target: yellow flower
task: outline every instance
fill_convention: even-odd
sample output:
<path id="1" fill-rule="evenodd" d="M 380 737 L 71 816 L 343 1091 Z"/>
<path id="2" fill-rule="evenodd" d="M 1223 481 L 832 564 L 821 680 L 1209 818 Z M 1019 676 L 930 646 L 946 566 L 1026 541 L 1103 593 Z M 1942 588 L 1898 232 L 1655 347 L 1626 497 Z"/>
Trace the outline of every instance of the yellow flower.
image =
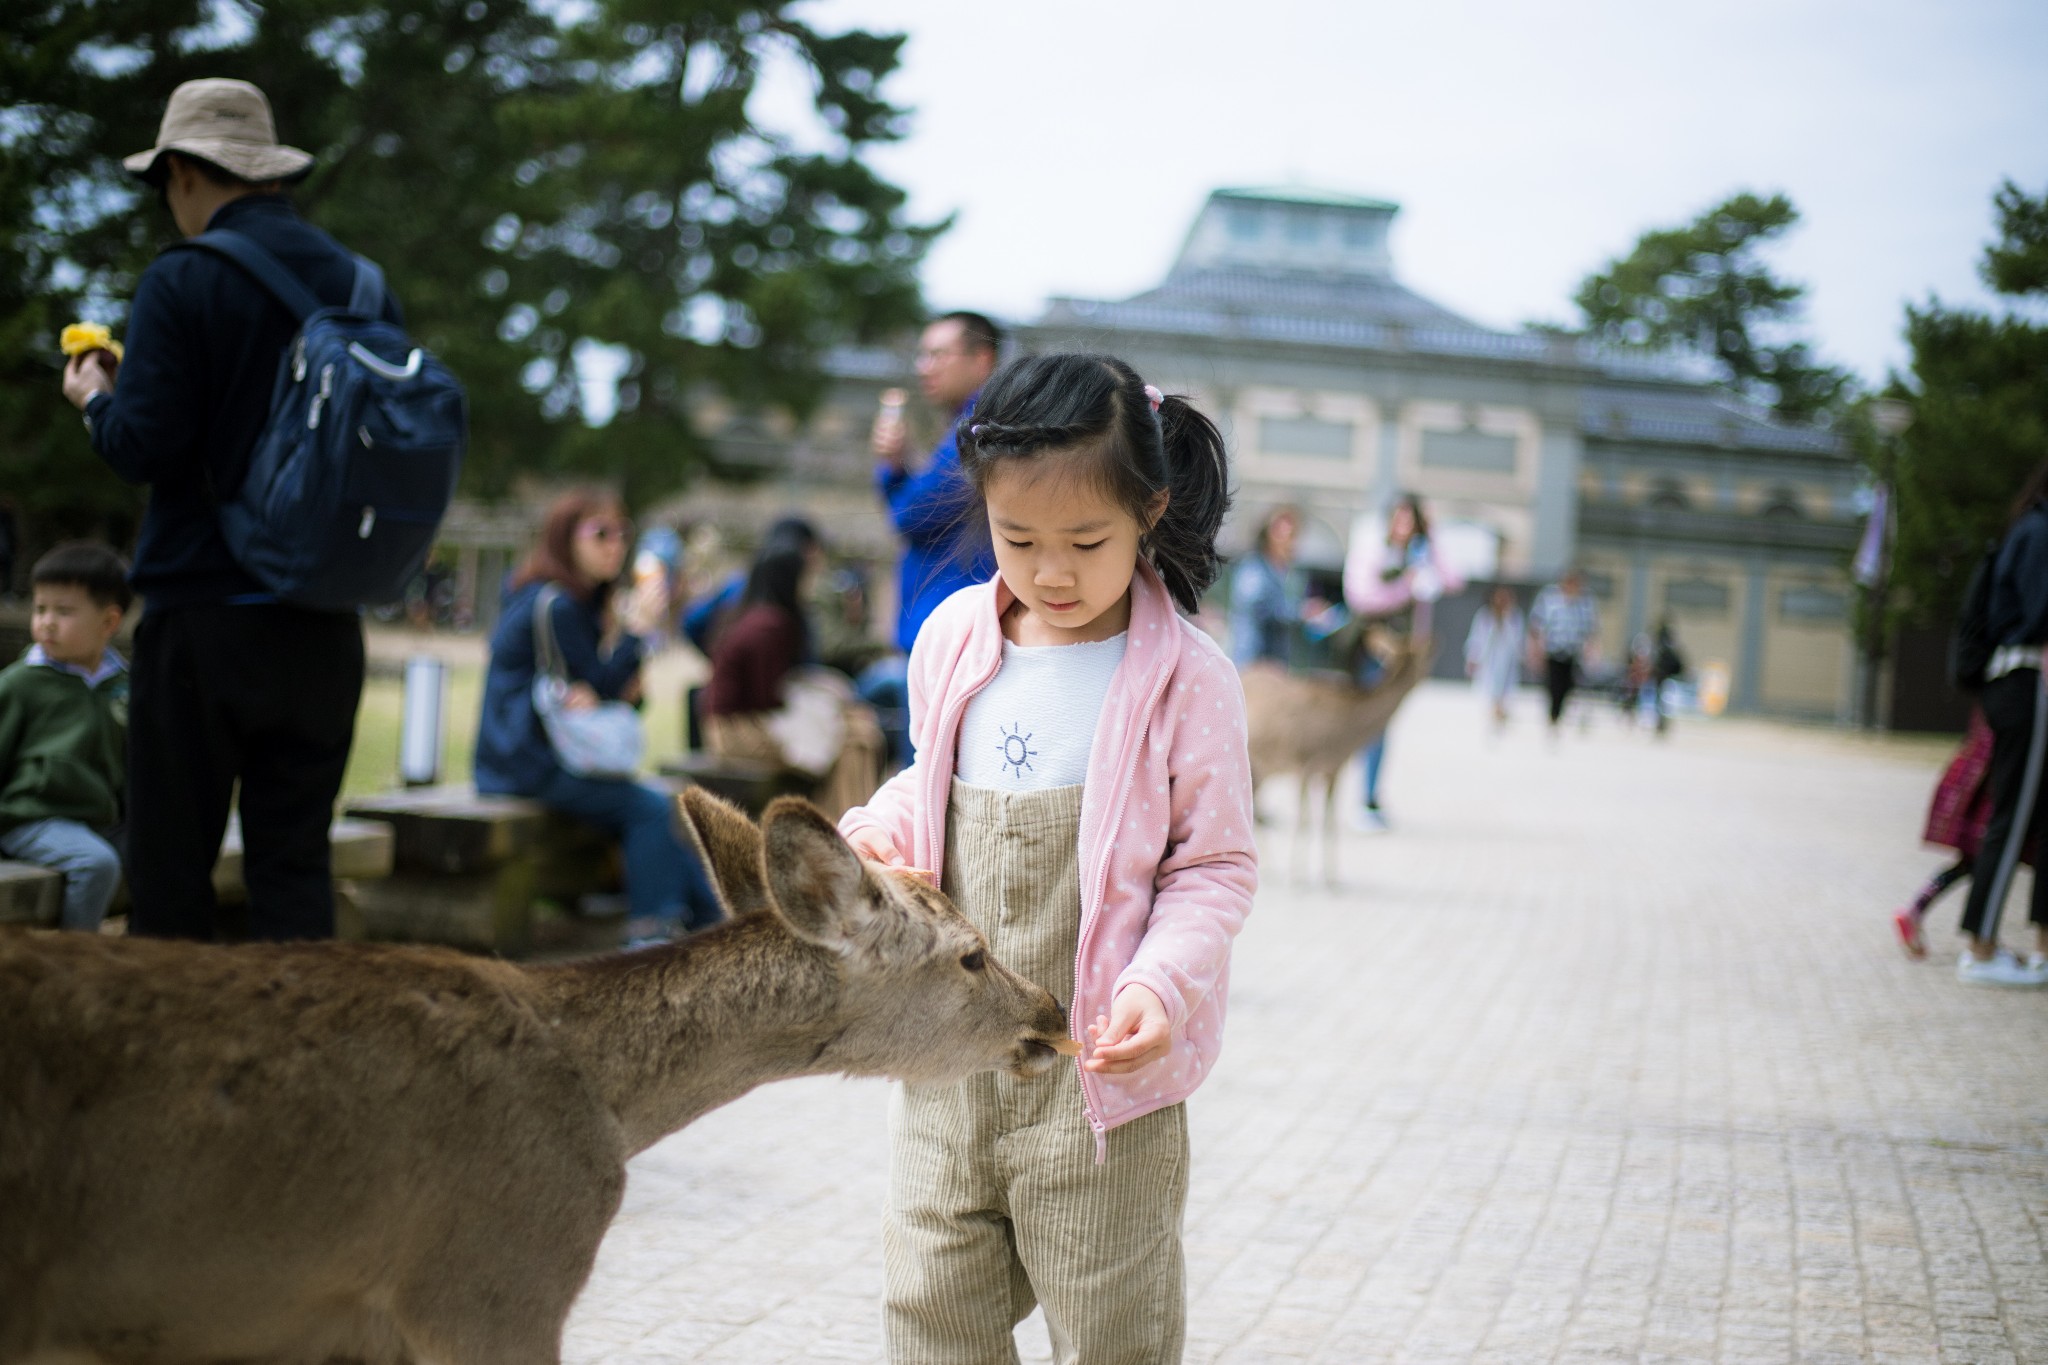
<path id="1" fill-rule="evenodd" d="M 125 353 L 121 343 L 113 339 L 108 328 L 100 323 L 81 322 L 67 325 L 60 336 L 60 348 L 65 356 L 76 356 L 100 349 L 108 350 L 120 362 Z"/>

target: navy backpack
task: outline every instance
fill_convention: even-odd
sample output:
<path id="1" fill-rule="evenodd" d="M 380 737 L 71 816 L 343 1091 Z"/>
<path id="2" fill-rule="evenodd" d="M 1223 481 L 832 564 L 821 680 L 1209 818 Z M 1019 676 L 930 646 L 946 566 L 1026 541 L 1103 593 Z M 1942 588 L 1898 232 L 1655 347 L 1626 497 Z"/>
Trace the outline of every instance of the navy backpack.
<path id="1" fill-rule="evenodd" d="M 381 269 L 359 256 L 349 306 L 328 308 L 269 251 L 242 233 L 215 229 L 178 245 L 218 253 L 246 271 L 300 322 L 300 330 L 280 361 L 267 422 L 240 488 L 220 500 L 220 528 L 237 562 L 279 598 L 301 606 L 344 611 L 398 600 L 423 566 L 454 491 L 467 439 L 466 399 L 460 384 L 444 365 L 383 318 L 384 287 Z"/>

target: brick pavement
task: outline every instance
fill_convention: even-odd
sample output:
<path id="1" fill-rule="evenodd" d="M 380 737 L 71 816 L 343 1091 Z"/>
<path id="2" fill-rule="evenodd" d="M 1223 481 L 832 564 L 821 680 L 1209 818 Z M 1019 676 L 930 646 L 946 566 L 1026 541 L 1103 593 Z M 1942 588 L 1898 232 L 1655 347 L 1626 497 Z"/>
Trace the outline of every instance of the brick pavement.
<path id="1" fill-rule="evenodd" d="M 1997 992 L 1958 985 L 1947 945 L 1961 896 L 1938 907 L 1935 960 L 1912 965 L 1893 948 L 1885 915 L 1938 861 L 1913 842 L 1942 749 L 1733 721 L 1684 727 L 1668 745 L 1601 723 L 1549 753 L 1528 716 L 1501 744 L 1486 743 L 1462 689 L 1423 690 L 1396 723 L 1384 792 L 1400 830 L 1383 838 L 1346 837 L 1342 892 L 1288 883 L 1286 793 L 1271 787 L 1264 890 L 1237 954 L 1226 1059 L 1191 1104 L 1195 1171 L 1188 1221 L 1190 1361 L 2048 1362 L 2048 992 Z M 568 1359 L 579 1362 L 877 1360 L 885 1085 L 818 1079 L 761 1090 L 644 1154 L 569 1332 Z M 1018 1333 L 1027 1361 L 1048 1358 L 1036 1318 Z M 2008 941 L 2024 947 L 2024 909 L 2008 916 Z"/>

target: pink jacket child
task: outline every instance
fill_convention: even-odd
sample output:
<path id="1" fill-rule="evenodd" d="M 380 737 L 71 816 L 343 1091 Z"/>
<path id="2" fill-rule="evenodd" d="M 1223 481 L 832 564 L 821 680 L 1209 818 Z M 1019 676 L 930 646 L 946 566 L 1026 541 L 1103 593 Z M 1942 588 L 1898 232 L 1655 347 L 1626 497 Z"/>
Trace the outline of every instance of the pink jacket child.
<path id="1" fill-rule="evenodd" d="M 1093 741 L 1080 819 L 1081 919 L 1070 1029 L 1076 1039 L 1127 983 L 1145 984 L 1164 1003 L 1175 1038 L 1165 1057 L 1121 1076 L 1080 1072 L 1086 1114 L 1102 1161 L 1109 1129 L 1188 1097 L 1214 1065 L 1220 1052 L 1231 943 L 1249 911 L 1256 886 L 1256 852 L 1243 694 L 1233 665 L 1211 638 L 1175 612 L 1171 597 L 1151 567 L 1141 561 L 1131 582 L 1131 614 L 1126 653 L 1114 677 Z M 842 834 L 876 830 L 915 865 L 942 877 L 947 807 L 959 730 L 969 699 L 994 678 L 1002 659 L 1001 615 L 1015 599 L 999 578 L 953 594 L 926 620 L 909 664 L 910 719 L 918 759 L 840 821 Z"/>

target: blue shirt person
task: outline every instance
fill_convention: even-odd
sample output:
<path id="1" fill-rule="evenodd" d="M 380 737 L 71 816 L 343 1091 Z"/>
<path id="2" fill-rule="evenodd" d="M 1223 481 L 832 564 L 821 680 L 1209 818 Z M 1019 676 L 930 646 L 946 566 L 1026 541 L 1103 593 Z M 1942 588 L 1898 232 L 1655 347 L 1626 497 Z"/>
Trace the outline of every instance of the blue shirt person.
<path id="1" fill-rule="evenodd" d="M 1286 665 L 1304 614 L 1304 593 L 1301 575 L 1293 568 L 1300 516 L 1294 508 L 1284 505 L 1268 513 L 1256 537 L 1252 553 L 1239 562 L 1232 575 L 1230 603 L 1230 647 L 1233 661 L 1241 668 L 1263 659 Z"/>
<path id="2" fill-rule="evenodd" d="M 876 421 L 870 445 L 879 461 L 875 481 L 904 547 L 899 568 L 898 646 L 907 655 L 930 611 L 959 588 L 988 579 L 994 567 L 986 552 L 970 554 L 967 549 L 977 531 L 965 515 L 972 496 L 960 469 L 955 429 L 973 407 L 974 399 L 996 366 L 1002 338 L 997 325 L 978 313 L 956 312 L 941 316 L 924 328 L 915 359 L 921 393 L 933 408 L 949 417 L 945 432 L 923 470 L 913 473 L 906 463 L 907 436 L 900 418 L 886 411 Z"/>

